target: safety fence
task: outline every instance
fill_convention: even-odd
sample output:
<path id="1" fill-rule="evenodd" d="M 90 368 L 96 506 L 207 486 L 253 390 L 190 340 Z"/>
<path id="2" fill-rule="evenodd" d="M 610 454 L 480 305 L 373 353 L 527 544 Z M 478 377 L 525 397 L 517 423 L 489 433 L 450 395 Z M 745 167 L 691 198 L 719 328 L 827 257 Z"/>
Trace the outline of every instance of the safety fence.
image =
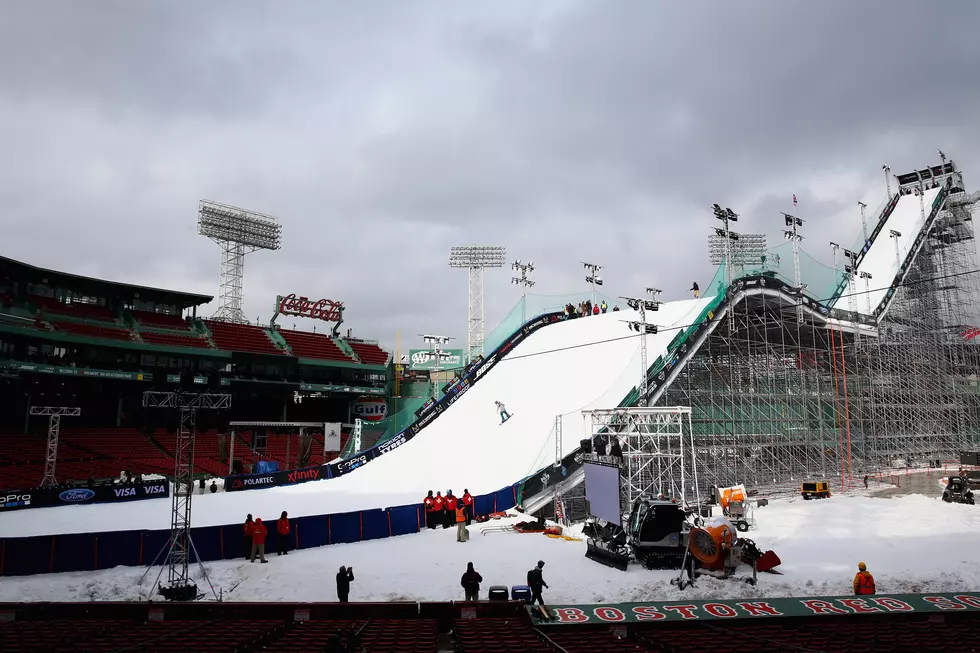
<path id="1" fill-rule="evenodd" d="M 0 496 L 0 513 L 15 510 L 98 503 L 109 503 L 169 497 L 170 483 L 165 480 L 123 484 L 95 485 L 88 487 L 57 487 L 4 491 Z"/>
<path id="2" fill-rule="evenodd" d="M 106 569 L 118 566 L 138 566 L 163 563 L 170 538 L 170 529 L 161 529 L 49 535 L 28 537 L 5 537 L 0 540 L 0 576 L 13 576 Z M 292 518 L 288 544 L 290 549 L 303 549 L 343 543 L 351 543 L 417 533 L 425 528 L 424 506 L 420 503 L 387 508 Z M 202 561 L 243 558 L 250 546 L 244 538 L 243 523 L 192 528 L 192 537 L 196 550 Z M 474 515 L 487 515 L 512 508 L 516 505 L 517 489 L 516 485 L 474 498 Z M 274 546 L 276 536 L 274 529 L 278 515 L 256 515 L 269 523 L 268 548 Z"/>

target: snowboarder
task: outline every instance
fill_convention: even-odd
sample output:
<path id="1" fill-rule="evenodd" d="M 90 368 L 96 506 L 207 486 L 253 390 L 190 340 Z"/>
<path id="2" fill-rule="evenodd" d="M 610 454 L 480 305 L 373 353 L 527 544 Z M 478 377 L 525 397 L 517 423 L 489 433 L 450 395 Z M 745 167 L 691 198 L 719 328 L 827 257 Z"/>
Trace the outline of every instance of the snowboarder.
<path id="1" fill-rule="evenodd" d="M 505 405 L 499 401 L 495 401 L 495 404 L 499 413 L 501 420 L 501 424 L 507 421 L 511 416 L 507 411 Z"/>
<path id="2" fill-rule="evenodd" d="M 527 572 L 527 583 L 532 592 L 531 605 L 537 600 L 541 606 L 545 606 L 541 593 L 543 588 L 548 588 L 547 584 L 543 579 L 543 571 L 544 561 L 538 561 L 537 566 L 531 570 Z"/>
<path id="3" fill-rule="evenodd" d="M 342 603 L 347 603 L 350 590 L 350 582 L 354 580 L 353 570 L 342 565 L 336 577 L 338 600 Z"/>
<path id="4" fill-rule="evenodd" d="M 467 566 L 467 570 L 462 576 L 461 581 L 461 585 L 464 589 L 466 601 L 478 601 L 480 584 L 483 580 L 481 575 L 475 571 L 473 563 L 469 562 Z"/>
<path id="5" fill-rule="evenodd" d="M 873 576 L 867 570 L 865 562 L 859 562 L 858 567 L 859 571 L 856 575 L 853 581 L 853 587 L 855 595 L 873 595 L 876 593 L 875 588 L 875 582 Z"/>
<path id="6" fill-rule="evenodd" d="M 693 291 L 694 296 L 696 299 L 700 297 L 700 291 L 699 286 L 697 282 L 694 282 L 691 288 L 690 287 L 690 291 Z"/>

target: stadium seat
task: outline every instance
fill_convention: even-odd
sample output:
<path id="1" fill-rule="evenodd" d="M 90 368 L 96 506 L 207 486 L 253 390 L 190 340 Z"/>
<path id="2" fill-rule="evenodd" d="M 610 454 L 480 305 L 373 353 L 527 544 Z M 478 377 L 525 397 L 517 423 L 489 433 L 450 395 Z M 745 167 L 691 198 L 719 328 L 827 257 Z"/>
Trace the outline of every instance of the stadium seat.
<path id="1" fill-rule="evenodd" d="M 208 342 L 201 336 L 190 334 L 185 335 L 183 334 L 167 333 L 150 331 L 141 331 L 140 335 L 144 342 L 160 345 L 180 347 L 209 348 Z"/>
<path id="2" fill-rule="evenodd" d="M 214 341 L 219 349 L 230 351 L 240 351 L 264 354 L 284 354 L 276 346 L 262 327 L 209 320 L 204 321 L 211 332 Z"/>
<path id="3" fill-rule="evenodd" d="M 294 330 L 278 329 L 294 354 L 299 357 L 329 360 L 348 361 L 353 360 L 341 350 L 333 341 L 330 336 L 325 334 L 304 332 Z"/>
<path id="4" fill-rule="evenodd" d="M 131 312 L 134 318 L 142 325 L 161 328 L 186 331 L 190 329 L 189 323 L 182 316 L 163 313 L 159 313 L 133 310 Z"/>
<path id="5" fill-rule="evenodd" d="M 388 363 L 389 359 L 389 354 L 380 348 L 378 345 L 350 339 L 346 339 L 347 344 L 354 350 L 361 362 L 367 364 L 384 365 Z"/>
<path id="6" fill-rule="evenodd" d="M 132 340 L 132 333 L 128 330 L 118 326 L 100 326 L 86 323 L 76 322 L 60 321 L 54 320 L 52 324 L 56 330 L 78 336 L 107 339 L 122 340 Z"/>
<path id="7" fill-rule="evenodd" d="M 28 298 L 33 304 L 46 313 L 70 316 L 86 319 L 110 322 L 115 322 L 115 317 L 112 311 L 106 307 L 93 304 L 77 303 L 66 304 L 56 299 L 31 294 Z"/>

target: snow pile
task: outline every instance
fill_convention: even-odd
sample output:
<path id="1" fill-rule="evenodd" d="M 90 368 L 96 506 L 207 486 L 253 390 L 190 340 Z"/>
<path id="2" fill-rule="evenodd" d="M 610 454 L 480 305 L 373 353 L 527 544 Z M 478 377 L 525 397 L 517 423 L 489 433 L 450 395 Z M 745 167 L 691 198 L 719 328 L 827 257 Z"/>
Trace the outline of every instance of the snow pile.
<path id="1" fill-rule="evenodd" d="M 481 534 L 482 530 L 527 518 L 515 518 L 472 525 L 469 543 L 456 543 L 454 529 L 431 531 L 389 539 L 295 551 L 284 557 L 268 556 L 269 564 L 249 563 L 241 560 L 207 563 L 212 580 L 229 601 L 336 601 L 334 577 L 340 565 L 353 566 L 355 575 L 350 597 L 355 601 L 442 601 L 463 598 L 459 580 L 471 560 L 485 579 L 480 591 L 484 597 L 490 585 L 524 584 L 525 574 L 539 559 L 546 561 L 544 576 L 551 588 L 543 593 L 549 603 L 590 603 L 707 598 L 849 595 L 857 561 L 864 561 L 875 576 L 880 593 L 969 590 L 980 590 L 980 549 L 972 544 L 980 530 L 980 507 L 945 503 L 919 495 L 884 499 L 859 496 L 837 496 L 823 501 L 776 500 L 756 512 L 760 527 L 746 534 L 763 549 L 774 549 L 782 559 L 782 576 L 762 574 L 757 588 L 734 580 L 698 579 L 696 586 L 681 592 L 668 583 L 677 572 L 645 570 L 635 565 L 623 573 L 585 559 L 585 543 L 553 539 L 537 534 Z M 122 567 L 110 570 L 0 579 L 0 601 L 56 601 L 135 600 L 150 589 L 136 584 L 144 569 Z M 155 569 L 147 577 L 150 583 L 157 577 Z"/>

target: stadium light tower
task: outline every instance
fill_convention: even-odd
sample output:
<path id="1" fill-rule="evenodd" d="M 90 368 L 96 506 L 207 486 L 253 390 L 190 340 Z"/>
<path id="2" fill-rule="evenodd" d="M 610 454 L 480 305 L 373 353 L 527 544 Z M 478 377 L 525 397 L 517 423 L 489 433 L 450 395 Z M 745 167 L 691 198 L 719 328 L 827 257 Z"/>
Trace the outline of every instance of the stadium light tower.
<path id="1" fill-rule="evenodd" d="M 888 198 L 891 199 L 892 196 L 890 184 L 890 173 L 891 167 L 887 164 L 883 164 L 882 168 L 884 172 L 886 181 L 886 189 Z"/>
<path id="2" fill-rule="evenodd" d="M 502 268 L 505 262 L 506 248 L 501 246 L 470 245 L 451 247 L 449 266 L 455 268 L 464 268 L 468 270 L 468 326 L 467 333 L 468 359 L 471 360 L 483 354 L 483 349 L 485 333 L 484 322 L 484 268 Z"/>
<path id="3" fill-rule="evenodd" d="M 423 341 L 429 345 L 431 349 L 431 354 L 434 359 L 433 375 L 430 375 L 432 382 L 432 398 L 437 400 L 438 390 L 438 374 L 440 370 L 440 363 L 445 360 L 448 360 L 453 356 L 442 349 L 452 338 L 447 336 L 424 334 L 419 334 Z"/>
<path id="4" fill-rule="evenodd" d="M 858 201 L 860 209 L 862 224 L 864 240 L 864 246 L 867 246 L 868 240 L 867 222 L 865 213 L 867 206 L 864 202 Z"/>
<path id="5" fill-rule="evenodd" d="M 872 277 L 871 273 L 865 272 L 860 272 L 860 276 L 865 282 L 865 288 L 866 300 L 868 315 L 872 315 L 872 311 L 870 293 L 870 279 L 874 278 Z"/>
<path id="6" fill-rule="evenodd" d="M 597 303 L 596 296 L 596 292 L 595 288 L 598 284 L 600 286 L 604 283 L 601 277 L 598 273 L 604 268 L 600 265 L 583 262 L 583 265 L 588 274 L 585 278 L 586 282 L 591 284 L 592 288 L 592 303 L 594 307 Z"/>
<path id="7" fill-rule="evenodd" d="M 890 238 L 894 239 L 895 248 L 896 264 L 899 268 L 901 265 L 900 251 L 899 244 L 899 238 L 903 235 L 899 231 L 892 229 L 889 234 Z"/>
<path id="8" fill-rule="evenodd" d="M 201 200 L 199 207 L 198 233 L 207 237 L 218 244 L 222 249 L 221 270 L 219 289 L 219 305 L 212 319 L 238 323 L 248 323 L 242 309 L 242 290 L 244 255 L 257 250 L 277 250 L 281 248 L 281 226 L 274 217 L 207 200 Z"/>

